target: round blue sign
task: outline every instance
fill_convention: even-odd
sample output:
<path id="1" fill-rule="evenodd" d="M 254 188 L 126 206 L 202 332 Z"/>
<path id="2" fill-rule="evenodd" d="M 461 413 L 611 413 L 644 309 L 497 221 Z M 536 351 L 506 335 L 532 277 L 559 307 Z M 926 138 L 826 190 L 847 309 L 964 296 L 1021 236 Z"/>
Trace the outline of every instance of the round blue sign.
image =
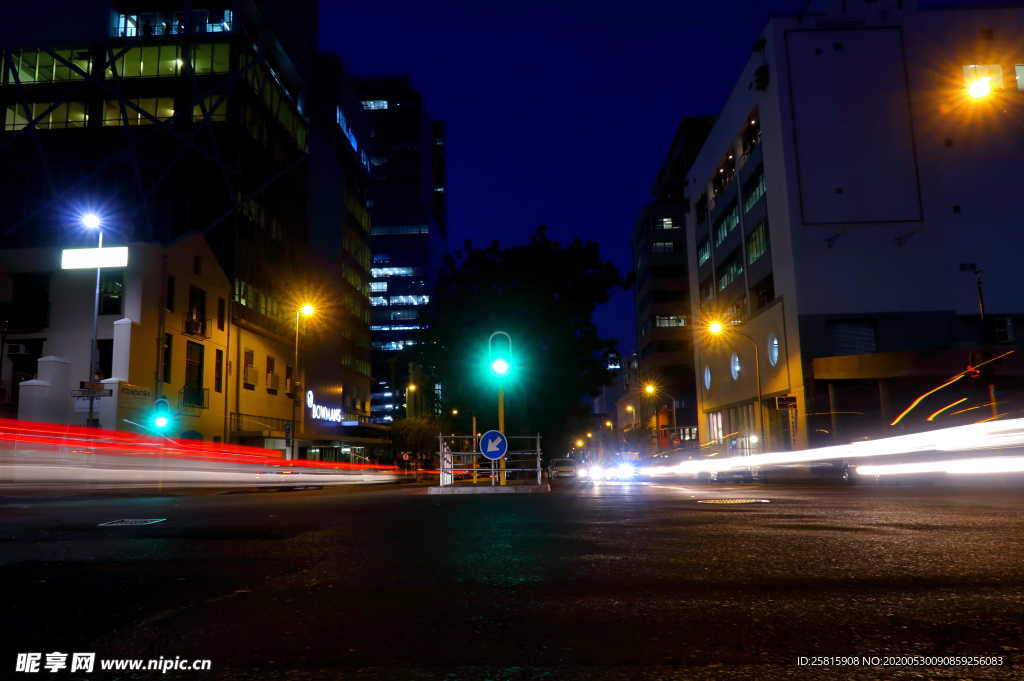
<path id="1" fill-rule="evenodd" d="M 506 436 L 499 431 L 491 430 L 483 434 L 480 439 L 480 451 L 483 456 L 491 460 L 498 460 L 504 457 L 508 450 L 508 441 Z"/>

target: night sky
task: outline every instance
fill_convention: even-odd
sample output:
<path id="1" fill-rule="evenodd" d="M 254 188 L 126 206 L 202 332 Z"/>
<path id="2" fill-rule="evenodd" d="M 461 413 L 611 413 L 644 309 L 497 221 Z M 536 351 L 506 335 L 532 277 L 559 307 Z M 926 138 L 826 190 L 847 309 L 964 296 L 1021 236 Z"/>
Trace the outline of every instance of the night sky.
<path id="1" fill-rule="evenodd" d="M 453 250 L 470 238 L 479 246 L 498 238 L 503 244 L 523 243 L 536 225 L 549 224 L 553 238 L 568 240 L 577 236 L 599 241 L 603 254 L 627 274 L 631 269 L 630 233 L 682 115 L 717 113 L 750 53 L 750 48 L 771 13 L 792 13 L 804 5 L 800 0 L 606 3 L 526 0 L 512 4 L 446 1 L 394 0 L 372 3 L 322 2 L 321 50 L 340 56 L 355 75 L 409 74 L 425 98 L 431 116 L 445 121 L 448 139 L 449 245 Z M 632 291 L 621 292 L 596 317 L 603 335 L 619 339 L 620 349 L 633 350 Z"/>

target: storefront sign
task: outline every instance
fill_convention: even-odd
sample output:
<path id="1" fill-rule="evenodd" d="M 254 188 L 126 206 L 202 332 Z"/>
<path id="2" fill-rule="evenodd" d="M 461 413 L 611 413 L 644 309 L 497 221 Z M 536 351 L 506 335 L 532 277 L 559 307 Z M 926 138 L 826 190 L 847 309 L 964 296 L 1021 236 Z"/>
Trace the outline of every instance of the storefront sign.
<path id="1" fill-rule="evenodd" d="M 335 422 L 339 423 L 343 421 L 342 409 L 329 407 L 315 403 L 314 391 L 310 390 L 306 394 L 306 405 L 310 412 L 310 417 L 314 420 Z"/>

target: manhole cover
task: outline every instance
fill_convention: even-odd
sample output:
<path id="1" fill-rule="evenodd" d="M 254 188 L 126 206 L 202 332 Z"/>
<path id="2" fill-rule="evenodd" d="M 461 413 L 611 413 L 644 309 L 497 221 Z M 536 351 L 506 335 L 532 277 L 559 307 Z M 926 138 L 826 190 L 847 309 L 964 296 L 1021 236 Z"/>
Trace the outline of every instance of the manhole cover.
<path id="1" fill-rule="evenodd" d="M 114 520 L 97 524 L 101 527 L 108 526 L 139 526 L 152 525 L 166 521 L 166 518 L 131 518 L 127 519 L 122 519 Z"/>
<path id="2" fill-rule="evenodd" d="M 698 503 L 715 504 L 745 504 L 766 503 L 770 503 L 770 500 L 764 499 L 733 498 L 731 499 L 708 499 L 698 500 Z"/>

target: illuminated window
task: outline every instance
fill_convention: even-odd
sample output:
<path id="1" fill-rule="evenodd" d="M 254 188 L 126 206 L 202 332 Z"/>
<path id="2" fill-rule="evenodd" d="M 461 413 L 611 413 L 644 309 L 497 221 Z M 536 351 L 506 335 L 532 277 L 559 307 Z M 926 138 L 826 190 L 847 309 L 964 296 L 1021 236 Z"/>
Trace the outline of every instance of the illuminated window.
<path id="1" fill-rule="evenodd" d="M 1017 88 L 1020 91 L 1024 91 L 1024 64 L 1016 64 L 1015 67 L 1015 73 Z"/>
<path id="2" fill-rule="evenodd" d="M 710 391 L 712 383 L 712 372 L 710 367 L 705 366 L 703 374 L 703 382 L 706 390 Z"/>
<path id="3" fill-rule="evenodd" d="M 9 131 L 22 129 L 28 126 L 30 121 L 34 121 L 36 128 L 41 130 L 52 129 L 79 128 L 86 127 L 88 120 L 87 104 L 83 102 L 68 102 L 57 104 L 50 102 L 34 102 L 25 104 L 7 105 L 4 116 L 4 129 Z"/>
<path id="4" fill-rule="evenodd" d="M 113 30 L 114 32 L 114 37 L 134 37 L 138 35 L 138 25 L 139 27 L 138 15 L 130 14 L 117 14 Z"/>
<path id="5" fill-rule="evenodd" d="M 370 282 L 370 288 L 371 292 L 386 292 L 388 288 L 388 282 L 383 281 L 381 282 Z"/>
<path id="6" fill-rule="evenodd" d="M 53 54 L 37 49 L 11 50 L 9 63 L 14 73 L 4 75 L 0 73 L 0 79 L 6 78 L 9 85 L 18 82 L 23 84 L 43 82 L 52 82 L 84 79 L 85 75 L 79 72 L 90 73 L 92 62 L 89 51 L 84 49 L 51 50 Z"/>
<path id="7" fill-rule="evenodd" d="M 1002 69 L 1001 65 L 995 64 L 979 65 L 974 64 L 963 66 L 963 72 L 965 81 L 965 85 L 969 86 L 977 81 L 988 79 L 991 89 L 1003 89 L 1003 82 Z"/>
<path id="8" fill-rule="evenodd" d="M 733 352 L 730 358 L 730 375 L 734 381 L 739 379 L 742 371 L 742 364 L 740 358 L 737 353 Z"/>
<path id="9" fill-rule="evenodd" d="M 770 333 L 768 339 L 768 359 L 771 366 L 776 366 L 779 359 L 781 344 L 779 338 L 775 333 Z"/>
<path id="10" fill-rule="evenodd" d="M 386 306 L 389 304 L 386 298 L 380 296 L 370 297 L 370 304 L 375 307 Z"/>
<path id="11" fill-rule="evenodd" d="M 651 243 L 651 253 L 670 253 L 674 251 L 674 244 L 670 241 L 660 241 Z"/>
<path id="12" fill-rule="evenodd" d="M 715 224 L 715 245 L 717 246 L 724 242 L 727 237 L 736 227 L 739 223 L 739 212 L 734 204 L 726 214 L 721 217 Z"/>
<path id="13" fill-rule="evenodd" d="M 382 268 L 371 268 L 371 277 L 376 279 L 388 277 L 414 276 L 414 268 L 410 267 L 384 267 Z"/>
<path id="14" fill-rule="evenodd" d="M 410 305 L 415 306 L 428 304 L 430 300 L 429 295 L 400 295 L 398 296 L 390 296 L 389 301 L 390 305 Z"/>
<path id="15" fill-rule="evenodd" d="M 387 100 L 362 100 L 362 106 L 363 110 L 386 110 L 389 108 L 389 104 Z"/>
<path id="16" fill-rule="evenodd" d="M 108 52 L 108 59 L 118 54 L 120 55 L 106 69 L 106 78 L 120 77 L 124 78 L 170 76 L 177 76 L 180 72 L 182 64 L 180 46 L 175 45 L 136 47 L 123 51 L 117 48 L 111 48 Z"/>
<path id="17" fill-rule="evenodd" d="M 718 290 L 722 291 L 743 274 L 743 265 L 738 253 L 733 253 L 718 270 Z"/>
<path id="18" fill-rule="evenodd" d="M 686 326 L 687 320 L 685 316 L 681 315 L 657 315 L 655 318 L 655 327 L 679 327 Z"/>
<path id="19" fill-rule="evenodd" d="M 198 104 L 193 107 L 193 120 L 198 121 L 204 120 L 217 121 L 226 121 L 226 98 L 214 96 L 204 98 L 201 106 Z"/>
<path id="20" fill-rule="evenodd" d="M 712 251 L 710 240 L 705 238 L 698 247 L 698 265 L 702 265 L 710 260 Z"/>
<path id="21" fill-rule="evenodd" d="M 225 73 L 230 70 L 230 45 L 226 43 L 202 43 L 192 46 L 192 63 L 196 74 Z"/>
<path id="22" fill-rule="evenodd" d="M 766 180 L 762 169 L 753 180 L 748 182 L 745 188 L 746 196 L 744 202 L 744 208 L 745 212 L 749 212 L 764 195 L 766 188 Z"/>
<path id="23" fill-rule="evenodd" d="M 768 252 L 768 234 L 766 221 L 761 221 L 746 238 L 746 243 L 747 263 L 752 264 L 757 261 Z"/>
<path id="24" fill-rule="evenodd" d="M 122 110 L 122 104 L 116 100 L 105 100 L 103 126 L 140 125 L 154 125 L 154 118 L 160 121 L 168 120 L 174 116 L 174 99 L 169 97 L 162 98 L 143 98 L 129 100 L 135 107 L 125 105 Z"/>
<path id="25" fill-rule="evenodd" d="M 679 225 L 674 222 L 673 218 L 669 217 L 662 217 L 657 220 L 656 225 L 658 229 L 665 230 L 671 230 L 678 229 Z"/>

